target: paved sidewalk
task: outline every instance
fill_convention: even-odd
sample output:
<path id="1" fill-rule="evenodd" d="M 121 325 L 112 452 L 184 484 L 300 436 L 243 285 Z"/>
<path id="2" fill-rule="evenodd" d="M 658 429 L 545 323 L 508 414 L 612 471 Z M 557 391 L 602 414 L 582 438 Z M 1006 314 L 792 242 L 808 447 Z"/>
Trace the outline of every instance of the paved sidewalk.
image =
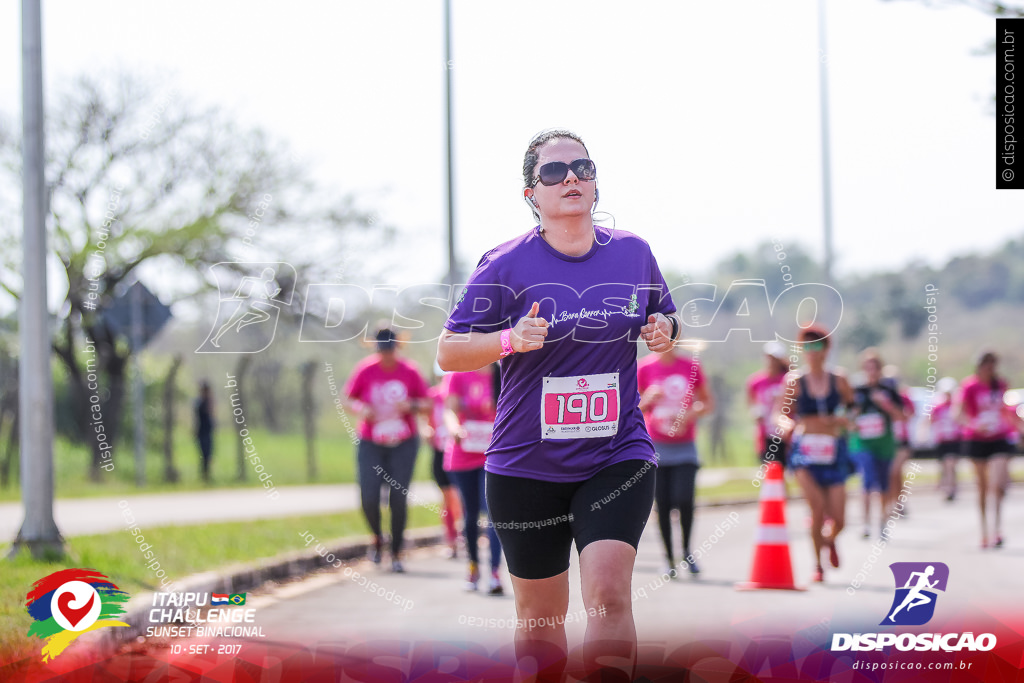
<path id="1" fill-rule="evenodd" d="M 354 484 L 277 487 L 281 495 L 275 499 L 268 499 L 263 488 L 241 489 L 220 489 L 174 493 L 128 495 L 121 497 L 68 499 L 55 501 L 55 521 L 63 536 L 87 535 L 123 530 L 125 525 L 121 504 L 129 508 L 138 525 L 143 528 L 173 525 L 192 525 L 213 522 L 225 522 L 341 512 L 359 508 L 358 487 Z M 0 538 L 15 538 L 24 516 L 21 503 L 0 503 Z M 410 502 L 414 504 L 439 503 L 440 491 L 433 482 L 414 482 L 410 492 Z"/>
<path id="2" fill-rule="evenodd" d="M 281 495 L 275 499 L 268 499 L 263 488 L 201 490 L 177 493 L 127 495 L 118 497 L 59 499 L 55 502 L 55 520 L 62 534 L 67 537 L 111 532 L 123 529 L 125 525 L 120 504 L 122 500 L 141 527 L 149 527 L 249 520 L 316 514 L 324 514 L 359 509 L 359 496 L 356 484 L 336 484 L 286 487 L 277 487 Z M 752 479 L 758 470 L 752 467 L 712 468 L 704 467 L 698 471 L 698 487 L 715 487 L 731 480 Z M 21 526 L 24 514 L 21 502 L 0 504 L 0 538 L 13 539 Z M 440 492 L 432 481 L 413 482 L 410 492 L 410 503 L 414 505 L 440 504 Z M 960 463 L 959 481 L 973 488 L 973 475 L 967 463 Z M 1024 458 L 1015 458 L 1010 464 L 1015 478 L 1019 481 L 1024 470 Z M 926 472 L 938 474 L 939 462 L 921 461 Z M 752 486 L 750 498 L 756 498 L 757 491 Z"/>

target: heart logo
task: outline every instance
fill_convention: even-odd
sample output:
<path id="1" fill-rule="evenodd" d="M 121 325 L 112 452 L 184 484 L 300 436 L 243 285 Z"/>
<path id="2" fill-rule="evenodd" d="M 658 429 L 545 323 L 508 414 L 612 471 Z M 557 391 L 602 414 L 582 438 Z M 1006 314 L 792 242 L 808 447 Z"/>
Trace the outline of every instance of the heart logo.
<path id="1" fill-rule="evenodd" d="M 89 595 L 89 599 L 84 607 L 78 608 L 71 608 L 70 603 L 77 598 L 73 593 L 67 592 L 58 596 L 58 608 L 61 613 L 73 627 L 78 625 L 90 612 L 96 597 L 94 593 Z"/>

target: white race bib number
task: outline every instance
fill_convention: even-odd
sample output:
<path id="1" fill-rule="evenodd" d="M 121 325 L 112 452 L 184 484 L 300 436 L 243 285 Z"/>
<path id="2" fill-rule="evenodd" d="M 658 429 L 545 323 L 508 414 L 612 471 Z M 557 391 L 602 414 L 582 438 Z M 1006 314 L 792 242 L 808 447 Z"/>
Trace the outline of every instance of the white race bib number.
<path id="1" fill-rule="evenodd" d="M 473 420 L 467 420 L 462 425 L 467 435 L 462 439 L 460 443 L 462 450 L 468 453 L 484 453 L 489 445 L 491 440 L 494 424 L 492 422 Z"/>
<path id="2" fill-rule="evenodd" d="M 836 438 L 829 435 L 819 434 L 805 434 L 800 437 L 799 451 L 805 464 L 818 465 L 832 465 L 836 459 Z"/>
<path id="3" fill-rule="evenodd" d="M 567 377 L 544 377 L 543 382 L 541 408 L 542 439 L 591 438 L 614 436 L 617 432 L 620 410 L 618 372 L 592 375 Z"/>
<path id="4" fill-rule="evenodd" d="M 859 436 L 864 439 L 875 439 L 883 437 L 886 433 L 887 429 L 886 421 L 883 415 L 876 413 L 869 413 L 858 416 L 855 421 Z"/>
<path id="5" fill-rule="evenodd" d="M 388 446 L 392 446 L 410 437 L 411 431 L 406 420 L 399 418 L 394 418 L 375 422 L 372 427 L 371 435 L 371 439 L 374 443 Z"/>

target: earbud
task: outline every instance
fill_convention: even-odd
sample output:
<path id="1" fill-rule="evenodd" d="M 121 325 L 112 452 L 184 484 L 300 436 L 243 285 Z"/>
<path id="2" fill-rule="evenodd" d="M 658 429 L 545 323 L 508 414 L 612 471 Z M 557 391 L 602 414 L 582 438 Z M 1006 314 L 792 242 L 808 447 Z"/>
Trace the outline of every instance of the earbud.
<path id="1" fill-rule="evenodd" d="M 535 198 L 531 196 L 530 200 L 534 207 L 535 207 L 539 209 L 539 205 Z"/>

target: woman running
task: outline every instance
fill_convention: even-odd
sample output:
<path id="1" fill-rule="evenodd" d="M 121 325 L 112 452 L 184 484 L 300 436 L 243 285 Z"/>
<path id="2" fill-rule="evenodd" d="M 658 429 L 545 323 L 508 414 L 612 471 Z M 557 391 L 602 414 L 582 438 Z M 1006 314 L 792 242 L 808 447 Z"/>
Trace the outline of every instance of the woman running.
<path id="1" fill-rule="evenodd" d="M 871 498 L 878 498 L 879 518 L 879 528 L 884 529 L 885 520 L 895 499 L 895 492 L 890 485 L 890 472 L 896 453 L 896 441 L 894 425 L 903 419 L 902 399 L 897 386 L 887 378 L 882 377 L 883 364 L 877 349 L 869 348 L 861 353 L 861 367 L 865 377 L 864 384 L 854 389 L 854 428 L 850 441 L 850 450 L 859 462 L 862 475 L 864 491 L 864 538 L 871 538 Z"/>
<path id="2" fill-rule="evenodd" d="M 579 557 L 583 601 L 589 613 L 584 657 L 597 656 L 599 641 L 620 641 L 635 663 L 636 635 L 631 602 L 631 579 L 637 546 L 653 504 L 655 452 L 638 405 L 636 339 L 641 338 L 653 352 L 667 350 L 681 326 L 667 288 L 648 243 L 633 234 L 595 226 L 591 212 L 597 201 L 596 167 L 579 137 L 567 131 L 546 131 L 532 139 L 523 161 L 524 196 L 539 224 L 528 232 L 485 253 L 453 311 L 439 342 L 438 361 L 443 369 L 471 371 L 501 359 L 502 382 L 493 437 L 486 454 L 487 503 L 507 559 L 517 608 L 516 652 L 520 658 L 557 649 L 564 657 L 547 672 L 556 675 L 567 651 L 564 618 L 568 609 L 570 552 L 574 541 Z"/>
<path id="3" fill-rule="evenodd" d="M 457 488 L 451 481 L 444 469 L 444 453 L 450 438 L 450 433 L 444 422 L 445 400 L 443 389 L 440 380 L 427 391 L 431 407 L 424 435 L 432 446 L 434 454 L 432 465 L 432 474 L 442 493 L 442 507 L 440 514 L 445 530 L 446 539 L 449 547 L 449 559 L 455 559 L 458 555 L 457 545 L 459 536 L 455 523 L 462 515 Z M 443 379 L 445 373 L 435 366 L 435 376 Z"/>
<path id="4" fill-rule="evenodd" d="M 458 488 L 465 513 L 463 527 L 469 561 L 469 568 L 466 585 L 467 590 L 476 591 L 480 577 L 478 544 L 480 512 L 487 513 L 485 498 L 485 452 L 490 443 L 496 414 L 493 387 L 493 370 L 489 367 L 475 371 L 450 373 L 446 376 L 444 385 L 446 410 L 445 421 L 451 436 L 444 454 L 444 468 Z M 491 572 L 489 590 L 490 595 L 504 595 L 499 575 L 502 553 L 500 542 L 493 525 L 488 518 L 487 523 Z"/>
<path id="5" fill-rule="evenodd" d="M 937 457 L 941 459 L 943 469 L 938 488 L 945 494 L 947 502 L 952 502 L 955 498 L 957 491 L 956 465 L 961 448 L 961 439 L 960 428 L 954 413 L 954 394 L 959 384 L 953 377 L 944 377 L 937 382 L 936 389 L 940 401 L 934 406 L 930 415 L 930 437 L 935 446 Z"/>
<path id="6" fill-rule="evenodd" d="M 426 384 L 415 363 L 398 355 L 396 338 L 392 329 L 383 327 L 376 334 L 377 352 L 356 364 L 345 390 L 353 411 L 361 415 L 359 430 L 360 441 L 357 450 L 357 463 L 363 513 L 374 537 L 370 558 L 375 563 L 381 563 L 384 542 L 381 524 L 381 485 L 388 485 L 388 504 L 391 511 L 391 544 L 392 572 L 404 572 L 400 557 L 403 544 L 407 513 L 407 495 L 413 472 L 419 444 L 415 414 L 429 408 Z"/>
<path id="7" fill-rule="evenodd" d="M 682 556 L 689 572 L 694 575 L 699 574 L 699 566 L 685 559 L 692 556 L 690 549 L 695 506 L 695 480 L 700 463 L 695 443 L 697 419 L 714 411 L 714 402 L 697 359 L 676 352 L 672 346 L 665 351 L 649 355 L 638 362 L 638 388 L 641 394 L 640 406 L 658 456 L 655 495 L 659 526 L 667 561 L 666 574 L 676 577 L 672 538 L 671 512 L 678 510 L 682 540 Z"/>
<path id="8" fill-rule="evenodd" d="M 896 442 L 896 454 L 890 469 L 890 488 L 897 496 L 904 486 L 904 467 L 911 457 L 912 449 L 910 442 L 910 419 L 914 416 L 916 409 L 906 387 L 902 386 L 899 379 L 899 369 L 894 365 L 885 365 L 882 373 L 886 380 L 899 389 L 901 399 L 900 404 L 903 414 L 903 418 L 893 423 L 894 434 Z M 909 514 L 909 504 L 905 502 L 901 513 L 906 518 Z"/>
<path id="9" fill-rule="evenodd" d="M 960 389 L 959 417 L 963 426 L 963 454 L 971 459 L 977 473 L 981 527 L 981 548 L 989 548 L 991 538 L 995 547 L 1002 547 L 1004 543 L 1001 510 L 1009 480 L 1008 460 L 1014 449 L 1009 441 L 1019 423 L 1018 415 L 1004 403 L 1004 395 L 1008 387 L 1007 382 L 996 373 L 998 358 L 993 351 L 985 351 L 978 358 L 975 374 L 963 380 Z M 989 536 L 987 497 L 990 490 L 994 497 L 994 517 L 993 534 Z"/>
<path id="10" fill-rule="evenodd" d="M 811 511 L 811 532 L 816 563 L 814 581 L 821 582 L 825 579 L 820 555 L 823 548 L 828 548 L 830 564 L 838 569 L 839 559 L 835 542 L 845 523 L 846 490 L 845 481 L 854 469 L 848 455 L 844 429 L 848 425 L 841 409 L 853 403 L 853 393 L 845 376 L 827 369 L 825 363 L 830 342 L 822 330 L 810 326 L 799 333 L 807 367 L 796 377 L 791 373 L 786 382 L 794 388 L 795 410 L 793 415 L 794 427 L 790 463 Z"/>
<path id="11" fill-rule="evenodd" d="M 786 463 L 786 442 L 769 436 L 775 427 L 771 420 L 772 412 L 782 393 L 789 365 L 785 346 L 776 340 L 763 345 L 766 364 L 765 368 L 756 372 L 748 378 L 746 388 L 748 406 L 756 424 L 756 435 L 755 446 L 758 457 L 762 463 L 776 461 L 785 467 Z"/>

